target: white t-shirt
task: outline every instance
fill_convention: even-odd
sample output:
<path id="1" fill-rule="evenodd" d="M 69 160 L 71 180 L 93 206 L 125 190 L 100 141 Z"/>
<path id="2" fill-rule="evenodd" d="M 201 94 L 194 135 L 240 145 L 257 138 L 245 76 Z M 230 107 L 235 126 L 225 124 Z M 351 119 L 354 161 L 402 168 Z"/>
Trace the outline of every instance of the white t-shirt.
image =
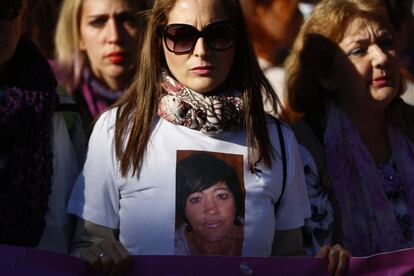
<path id="1" fill-rule="evenodd" d="M 54 160 L 53 165 L 54 171 L 52 185 L 52 191 L 49 200 L 49 209 L 46 215 L 46 225 L 41 239 L 37 248 L 47 250 L 68 254 L 70 243 L 74 229 L 73 220 L 66 213 L 67 203 L 74 184 L 79 173 L 79 167 L 73 146 L 69 136 L 64 118 L 62 113 L 54 113 L 52 121 L 54 133 L 53 138 L 53 150 Z"/>
<path id="2" fill-rule="evenodd" d="M 282 126 L 287 156 L 287 178 L 285 191 L 275 216 L 273 208 L 281 193 L 282 185 L 282 166 L 280 146 L 276 124 L 269 116 L 269 131 L 272 143 L 276 149 L 277 160 L 271 170 L 259 162 L 253 174 L 248 167 L 247 158 L 246 136 L 243 130 L 222 133 L 214 137 L 203 135 L 198 131 L 172 124 L 162 119 L 158 120 L 153 128 L 139 176 L 131 176 L 131 171 L 127 177 L 122 177 L 119 171 L 119 164 L 116 158 L 114 146 L 115 116 L 116 109 L 104 113 L 97 122 L 91 136 L 85 166 L 76 183 L 69 202 L 68 212 L 96 224 L 119 230 L 119 239 L 132 255 L 173 255 L 175 250 L 176 212 L 176 171 L 177 157 L 182 153 L 193 151 L 202 151 L 226 154 L 230 156 L 240 156 L 241 164 L 241 177 L 245 193 L 244 206 L 244 234 L 242 256 L 270 256 L 275 230 L 287 230 L 301 227 L 304 223 L 304 219 L 310 215 L 309 205 L 307 197 L 302 165 L 299 154 L 297 143 L 292 132 L 288 127 Z"/>

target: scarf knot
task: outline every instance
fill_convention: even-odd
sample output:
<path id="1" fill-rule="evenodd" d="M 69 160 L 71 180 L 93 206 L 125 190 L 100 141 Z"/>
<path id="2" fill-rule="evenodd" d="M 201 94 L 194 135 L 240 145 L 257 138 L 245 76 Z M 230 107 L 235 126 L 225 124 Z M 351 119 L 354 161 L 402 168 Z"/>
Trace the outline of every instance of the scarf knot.
<path id="1" fill-rule="evenodd" d="M 225 131 L 229 130 L 233 127 L 242 126 L 244 121 L 243 110 L 243 100 L 239 91 L 230 89 L 219 95 L 204 95 L 188 88 L 175 80 L 164 71 L 161 77 L 161 85 L 166 92 L 160 100 L 158 108 L 158 115 L 162 118 L 172 123 L 188 127 L 192 129 L 200 130 L 203 134 L 210 135 L 215 135 Z"/>

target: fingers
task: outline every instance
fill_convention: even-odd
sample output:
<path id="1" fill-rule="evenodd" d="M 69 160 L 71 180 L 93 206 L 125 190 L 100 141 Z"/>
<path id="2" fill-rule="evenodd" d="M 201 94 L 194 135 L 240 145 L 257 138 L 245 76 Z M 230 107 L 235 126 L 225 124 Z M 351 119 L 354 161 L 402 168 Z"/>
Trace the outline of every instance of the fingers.
<path id="1" fill-rule="evenodd" d="M 128 268 L 131 258 L 128 252 L 122 244 L 118 242 L 112 241 L 103 240 L 89 248 L 86 248 L 81 251 L 80 257 L 92 265 L 95 270 L 102 272 L 109 275 L 118 275 L 125 272 Z"/>
<path id="2" fill-rule="evenodd" d="M 328 272 L 332 274 L 334 274 L 338 265 L 339 256 L 339 252 L 336 248 L 332 247 L 331 247 L 329 251 L 328 258 Z"/>
<path id="3" fill-rule="evenodd" d="M 122 274 L 126 272 L 127 271 L 132 260 L 132 258 L 128 251 L 127 250 L 121 243 L 118 242 L 113 245 L 116 247 L 116 248 L 121 257 L 122 261 L 122 264 L 120 264 L 120 273 Z"/>
<path id="4" fill-rule="evenodd" d="M 332 246 L 337 249 L 339 253 L 338 256 L 338 263 L 336 268 L 335 275 L 344 275 L 349 265 L 349 261 L 351 257 L 351 253 L 343 248 L 338 244 Z"/>
<path id="5" fill-rule="evenodd" d="M 351 256 L 350 252 L 344 249 L 341 245 L 337 244 L 331 247 L 325 246 L 323 246 L 315 257 L 322 258 L 327 258 L 328 260 L 328 272 L 332 274 L 339 275 L 343 275 L 346 271 L 348 267 Z"/>
<path id="6" fill-rule="evenodd" d="M 320 250 L 315 257 L 320 258 L 327 258 L 329 253 L 330 249 L 328 246 L 324 245 L 325 246 L 322 246 Z"/>
<path id="7" fill-rule="evenodd" d="M 94 249 L 95 248 L 89 247 L 91 248 L 85 248 L 80 251 L 80 255 L 79 257 L 87 262 L 92 266 L 94 270 L 98 271 L 102 271 L 101 263 L 100 262 L 99 258 L 96 258 L 96 253 Z"/>

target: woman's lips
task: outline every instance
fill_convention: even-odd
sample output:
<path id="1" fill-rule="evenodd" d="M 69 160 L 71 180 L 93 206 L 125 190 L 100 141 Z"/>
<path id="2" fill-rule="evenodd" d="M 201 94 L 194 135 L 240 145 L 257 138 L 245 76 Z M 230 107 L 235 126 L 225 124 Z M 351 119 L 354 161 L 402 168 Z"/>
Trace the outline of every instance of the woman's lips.
<path id="1" fill-rule="evenodd" d="M 110 52 L 106 57 L 109 61 L 110 63 L 114 64 L 118 64 L 123 63 L 126 57 L 126 53 L 124 52 Z"/>
<path id="2" fill-rule="evenodd" d="M 215 229 L 221 227 L 222 224 L 224 224 L 220 221 L 215 220 L 211 221 L 207 221 L 204 223 L 204 227 L 208 229 Z"/>
<path id="3" fill-rule="evenodd" d="M 383 76 L 385 77 L 380 77 L 372 80 L 372 86 L 375 88 L 381 88 L 387 86 L 391 86 L 392 84 L 392 78 L 389 76 Z"/>
<path id="4" fill-rule="evenodd" d="M 202 76 L 211 74 L 211 73 L 214 68 L 213 66 L 196 66 L 198 67 L 194 67 L 190 70 L 193 72 L 198 75 Z"/>

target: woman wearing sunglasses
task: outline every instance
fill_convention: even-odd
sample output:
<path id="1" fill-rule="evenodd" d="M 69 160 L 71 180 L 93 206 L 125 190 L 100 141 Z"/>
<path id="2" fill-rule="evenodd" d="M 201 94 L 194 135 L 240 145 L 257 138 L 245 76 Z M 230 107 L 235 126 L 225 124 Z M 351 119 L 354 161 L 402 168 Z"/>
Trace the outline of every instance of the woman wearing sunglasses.
<path id="1" fill-rule="evenodd" d="M 88 157 L 71 197 L 68 211 L 79 217 L 73 252 L 93 265 L 96 269 L 111 273 L 126 269 L 128 255 L 171 255 L 175 253 L 176 197 L 176 171 L 177 157 L 184 152 L 215 152 L 221 154 L 233 155 L 240 160 L 245 192 L 244 230 L 242 256 L 290 255 L 300 253 L 302 248 L 300 228 L 309 212 L 303 172 L 295 139 L 290 129 L 265 114 L 263 110 L 261 90 L 277 109 L 277 97 L 260 69 L 246 33 L 239 2 L 234 0 L 158 0 L 148 15 L 148 22 L 139 59 L 138 71 L 124 97 L 110 110 L 104 113 L 96 123 L 90 140 Z M 330 269 L 344 269 L 347 258 L 339 258 L 344 252 L 334 248 L 323 252 L 330 252 Z M 215 229 L 222 226 L 213 208 L 207 208 L 208 222 L 204 223 L 205 228 Z M 201 202 L 202 195 L 195 202 Z"/>

